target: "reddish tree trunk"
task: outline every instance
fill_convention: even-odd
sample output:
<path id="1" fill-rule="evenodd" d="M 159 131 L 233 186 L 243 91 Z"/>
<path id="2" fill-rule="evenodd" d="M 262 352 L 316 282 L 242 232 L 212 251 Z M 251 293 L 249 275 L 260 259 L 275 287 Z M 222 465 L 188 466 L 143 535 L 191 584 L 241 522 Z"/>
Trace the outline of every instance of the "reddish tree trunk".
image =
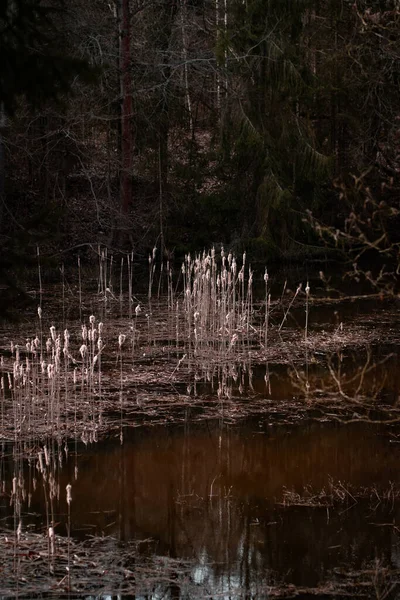
<path id="1" fill-rule="evenodd" d="M 122 168 L 120 181 L 121 187 L 121 204 L 123 213 L 127 215 L 132 198 L 132 187 L 133 139 L 131 122 L 132 112 L 132 86 L 131 73 L 130 38 L 131 34 L 130 25 L 130 11 L 129 0 L 122 0 L 121 47 L 121 78 L 122 100 L 121 129 L 121 138 Z"/>

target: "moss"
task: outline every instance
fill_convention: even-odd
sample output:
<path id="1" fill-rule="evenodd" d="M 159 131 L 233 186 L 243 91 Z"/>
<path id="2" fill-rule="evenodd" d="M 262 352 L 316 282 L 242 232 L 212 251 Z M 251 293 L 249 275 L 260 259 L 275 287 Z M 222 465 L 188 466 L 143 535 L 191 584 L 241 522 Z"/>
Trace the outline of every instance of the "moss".
<path id="1" fill-rule="evenodd" d="M 270 237 L 265 238 L 260 236 L 260 237 L 249 238 L 243 241 L 243 249 L 246 250 L 249 261 L 253 263 L 267 263 L 278 259 L 282 256 L 280 250 Z"/>

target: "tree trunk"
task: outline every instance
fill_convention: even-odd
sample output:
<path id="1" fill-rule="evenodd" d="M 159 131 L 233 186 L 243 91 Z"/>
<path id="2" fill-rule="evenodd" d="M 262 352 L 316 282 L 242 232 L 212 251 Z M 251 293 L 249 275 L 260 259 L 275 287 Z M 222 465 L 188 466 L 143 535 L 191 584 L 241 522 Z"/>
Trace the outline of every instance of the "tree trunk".
<path id="1" fill-rule="evenodd" d="M 188 62 L 186 26 L 187 26 L 187 0 L 181 0 L 181 24 L 182 46 L 182 56 L 184 64 L 184 75 L 185 95 L 186 107 L 188 112 L 189 120 L 189 126 L 192 136 L 193 134 L 193 116 L 188 73 Z"/>
<path id="2" fill-rule="evenodd" d="M 162 96 L 160 100 L 159 144 L 159 205 L 160 227 L 160 236 L 161 256 L 163 256 L 164 250 L 164 218 L 165 198 L 168 194 L 169 153 L 168 149 L 170 125 L 170 92 L 171 66 L 171 60 L 169 47 L 172 33 L 173 25 L 178 8 L 177 0 L 171 0 L 162 13 L 163 27 L 160 33 L 160 48 L 164 65 L 161 70 L 162 83 L 161 90 Z"/>
<path id="3" fill-rule="evenodd" d="M 131 44 L 130 9 L 129 0 L 121 0 L 120 21 L 120 50 L 121 72 L 121 94 L 122 98 L 121 117 L 121 169 L 120 182 L 121 206 L 123 215 L 127 215 L 132 199 L 132 176 L 133 154 L 133 139 L 131 119 L 132 119 L 132 93 L 131 60 L 130 52 Z"/>
<path id="4" fill-rule="evenodd" d="M 3 104 L 0 104 L 0 232 L 3 223 L 3 219 L 5 200 L 5 151 L 3 139 L 3 130 L 6 125 L 6 119 Z"/>

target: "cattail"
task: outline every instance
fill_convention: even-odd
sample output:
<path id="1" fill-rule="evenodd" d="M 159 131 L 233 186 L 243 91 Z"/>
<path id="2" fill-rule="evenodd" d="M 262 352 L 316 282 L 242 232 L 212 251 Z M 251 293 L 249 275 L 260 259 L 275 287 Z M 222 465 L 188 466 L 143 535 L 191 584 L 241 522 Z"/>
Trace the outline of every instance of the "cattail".
<path id="1" fill-rule="evenodd" d="M 69 357 L 69 337 L 70 339 L 69 333 L 67 329 L 65 329 L 64 334 L 64 342 L 63 353 L 65 357 Z"/>
<path id="2" fill-rule="evenodd" d="M 17 540 L 19 543 L 21 535 L 22 531 L 22 523 L 20 520 L 17 528 Z"/>
<path id="3" fill-rule="evenodd" d="M 48 534 L 50 542 L 50 552 L 53 556 L 55 553 L 55 537 L 54 528 L 50 526 L 48 530 Z"/>
<path id="4" fill-rule="evenodd" d="M 96 324 L 95 323 L 96 318 L 94 317 L 96 316 L 92 315 L 89 318 L 89 323 L 92 325 Z"/>
<path id="5" fill-rule="evenodd" d="M 238 339 L 238 335 L 235 333 L 232 337 L 230 344 L 230 349 L 232 349 L 235 344 L 236 343 Z"/>
<path id="6" fill-rule="evenodd" d="M 71 484 L 67 484 L 66 489 L 66 501 L 69 506 L 72 500 L 71 490 L 72 488 Z"/>
<path id="7" fill-rule="evenodd" d="M 306 310 L 305 329 L 305 340 L 307 340 L 308 336 L 308 326 L 309 306 L 309 296 L 310 290 L 309 283 L 307 280 L 306 289 L 305 287 L 306 297 Z"/>
<path id="8" fill-rule="evenodd" d="M 39 451 L 38 455 L 39 465 L 39 469 L 42 474 L 43 474 L 44 470 L 43 456 L 43 452 L 41 451 Z"/>
<path id="9" fill-rule="evenodd" d="M 84 358 L 87 352 L 87 346 L 84 344 L 82 344 L 79 350 L 79 354 L 80 353 L 82 358 Z"/>
<path id="10" fill-rule="evenodd" d="M 37 313 L 38 311 L 38 316 L 41 321 L 42 318 L 42 310 L 40 306 L 38 306 Z"/>
<path id="11" fill-rule="evenodd" d="M 51 338 L 54 342 L 56 338 L 56 330 L 55 326 L 51 326 L 50 328 Z"/>
<path id="12" fill-rule="evenodd" d="M 118 339 L 118 343 L 120 348 L 121 348 L 126 338 L 125 334 L 121 334 L 120 332 Z"/>

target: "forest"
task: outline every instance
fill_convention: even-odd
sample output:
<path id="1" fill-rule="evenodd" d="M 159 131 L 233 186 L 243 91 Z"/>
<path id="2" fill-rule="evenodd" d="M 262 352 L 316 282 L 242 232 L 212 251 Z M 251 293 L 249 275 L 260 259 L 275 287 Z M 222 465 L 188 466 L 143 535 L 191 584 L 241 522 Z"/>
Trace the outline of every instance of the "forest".
<path id="1" fill-rule="evenodd" d="M 167 258 L 183 259 L 184 253 L 223 244 L 239 253 L 245 248 L 254 260 L 268 261 L 316 257 L 330 245 L 346 251 L 362 248 L 397 260 L 400 141 L 400 7 L 397 0 L 96 0 L 69 0 L 5 0 L 0 7 L 1 56 L 0 75 L 0 248 L 11 264 L 35 260 L 36 250 L 67 260 L 100 244 L 114 250 L 131 251 L 143 261 L 154 246 Z"/>

